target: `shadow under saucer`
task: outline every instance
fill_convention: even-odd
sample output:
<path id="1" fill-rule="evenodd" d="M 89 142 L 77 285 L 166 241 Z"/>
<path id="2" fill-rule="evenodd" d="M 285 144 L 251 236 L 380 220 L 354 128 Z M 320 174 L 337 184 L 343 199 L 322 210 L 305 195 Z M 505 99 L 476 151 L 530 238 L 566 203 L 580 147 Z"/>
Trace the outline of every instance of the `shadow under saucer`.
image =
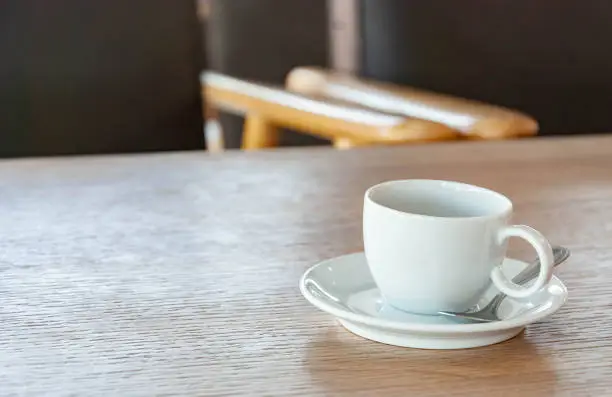
<path id="1" fill-rule="evenodd" d="M 505 393 L 545 396 L 554 394 L 556 380 L 553 359 L 530 343 L 523 332 L 514 338 L 499 344 L 478 348 L 458 350 L 428 350 L 400 348 L 369 341 L 349 333 L 340 326 L 322 332 L 306 346 L 304 363 L 314 382 L 335 395 L 354 395 L 362 393 L 366 395 L 436 395 L 471 396 L 481 391 L 495 396 Z"/>

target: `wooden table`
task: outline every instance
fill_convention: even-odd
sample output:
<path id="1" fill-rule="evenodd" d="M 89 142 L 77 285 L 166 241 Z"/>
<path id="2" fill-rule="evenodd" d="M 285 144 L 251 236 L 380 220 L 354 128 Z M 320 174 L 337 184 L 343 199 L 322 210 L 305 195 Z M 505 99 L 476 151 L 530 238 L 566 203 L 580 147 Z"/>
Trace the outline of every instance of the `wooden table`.
<path id="1" fill-rule="evenodd" d="M 612 136 L 485 143 L 452 143 L 405 147 L 335 151 L 323 148 L 215 155 L 188 153 L 12 160 L 0 163 L 0 395 L 94 396 L 167 395 L 404 396 L 557 395 L 606 395 L 612 388 Z M 333 318 L 309 305 L 299 293 L 298 279 L 316 261 L 361 249 L 362 194 L 367 187 L 383 180 L 415 177 L 461 180 L 504 192 L 516 203 L 516 222 L 527 223 L 545 233 L 553 242 L 571 247 L 574 256 L 557 271 L 570 290 L 570 300 L 562 310 L 509 342 L 483 348 L 454 351 L 430 351 L 397 348 L 364 340 L 345 331 Z"/>

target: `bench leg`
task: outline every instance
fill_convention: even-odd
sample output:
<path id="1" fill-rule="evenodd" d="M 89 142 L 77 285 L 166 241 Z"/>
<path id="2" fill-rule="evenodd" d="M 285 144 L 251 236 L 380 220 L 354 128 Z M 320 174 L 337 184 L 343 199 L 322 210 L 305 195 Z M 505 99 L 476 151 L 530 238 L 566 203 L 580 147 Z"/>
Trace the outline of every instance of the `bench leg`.
<path id="1" fill-rule="evenodd" d="M 243 132 L 242 145 L 242 150 L 254 150 L 274 147 L 278 146 L 279 136 L 279 131 L 270 121 L 258 115 L 247 115 L 245 121 Z"/>

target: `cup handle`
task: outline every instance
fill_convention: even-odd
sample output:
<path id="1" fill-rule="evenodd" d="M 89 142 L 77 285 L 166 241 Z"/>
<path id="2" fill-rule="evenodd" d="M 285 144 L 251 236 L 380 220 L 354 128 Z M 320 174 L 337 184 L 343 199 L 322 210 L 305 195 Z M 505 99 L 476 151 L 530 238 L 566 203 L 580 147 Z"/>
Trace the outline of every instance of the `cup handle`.
<path id="1" fill-rule="evenodd" d="M 499 231 L 498 238 L 498 243 L 502 244 L 511 237 L 518 237 L 523 239 L 532 245 L 540 259 L 540 267 L 538 276 L 533 284 L 529 287 L 521 287 L 511 282 L 503 273 L 500 266 L 495 267 L 491 273 L 491 278 L 495 286 L 503 293 L 511 297 L 518 298 L 525 298 L 535 293 L 548 284 L 552 277 L 554 257 L 551 246 L 545 237 L 538 231 L 530 227 L 523 225 L 514 225 L 510 226 L 505 226 Z"/>

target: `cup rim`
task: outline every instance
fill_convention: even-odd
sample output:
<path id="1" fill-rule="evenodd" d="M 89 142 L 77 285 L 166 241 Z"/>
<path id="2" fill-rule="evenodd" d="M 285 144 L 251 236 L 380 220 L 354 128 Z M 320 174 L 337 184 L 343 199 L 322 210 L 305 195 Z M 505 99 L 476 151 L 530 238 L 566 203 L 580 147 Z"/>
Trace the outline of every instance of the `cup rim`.
<path id="1" fill-rule="evenodd" d="M 368 188 L 365 193 L 365 201 L 378 207 L 402 216 L 415 217 L 425 219 L 446 221 L 459 222 L 496 219 L 511 214 L 513 210 L 513 205 L 511 200 L 506 196 L 496 191 L 480 186 L 458 181 L 437 179 L 402 179 L 398 180 L 390 180 L 378 183 Z M 392 208 L 377 201 L 372 198 L 372 194 L 376 191 L 390 185 L 399 184 L 404 184 L 407 183 L 436 184 L 447 184 L 464 187 L 494 196 L 505 203 L 505 209 L 494 213 L 474 216 L 467 216 L 449 217 L 433 215 L 427 215 L 403 211 Z"/>

